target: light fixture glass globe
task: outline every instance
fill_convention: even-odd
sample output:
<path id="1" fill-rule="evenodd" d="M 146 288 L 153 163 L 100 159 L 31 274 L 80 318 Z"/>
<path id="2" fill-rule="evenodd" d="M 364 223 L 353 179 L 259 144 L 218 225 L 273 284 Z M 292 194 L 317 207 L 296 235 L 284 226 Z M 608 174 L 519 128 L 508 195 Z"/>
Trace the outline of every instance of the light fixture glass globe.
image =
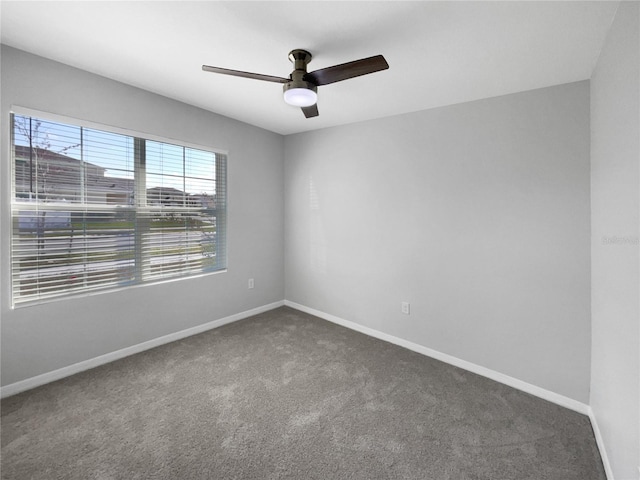
<path id="1" fill-rule="evenodd" d="M 317 100 L 317 94 L 312 90 L 305 88 L 290 88 L 284 92 L 284 99 L 286 103 L 294 106 L 301 107 L 307 107 L 316 104 Z"/>

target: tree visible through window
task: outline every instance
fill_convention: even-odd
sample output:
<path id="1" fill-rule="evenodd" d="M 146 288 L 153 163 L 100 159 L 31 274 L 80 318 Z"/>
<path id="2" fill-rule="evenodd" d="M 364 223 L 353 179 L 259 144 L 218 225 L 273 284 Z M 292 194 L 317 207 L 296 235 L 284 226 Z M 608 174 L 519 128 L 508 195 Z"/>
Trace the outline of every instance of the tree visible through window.
<path id="1" fill-rule="evenodd" d="M 14 306 L 60 297 L 222 270 L 226 268 L 226 156 L 219 153 L 101 130 L 14 114 L 12 118 L 13 185 L 12 200 L 12 297 Z"/>

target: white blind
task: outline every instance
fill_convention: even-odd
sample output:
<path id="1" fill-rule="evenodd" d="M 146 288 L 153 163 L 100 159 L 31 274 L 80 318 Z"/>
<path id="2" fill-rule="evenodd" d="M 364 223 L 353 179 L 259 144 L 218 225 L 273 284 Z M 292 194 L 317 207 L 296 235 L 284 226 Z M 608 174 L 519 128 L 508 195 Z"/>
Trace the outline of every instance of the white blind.
<path id="1" fill-rule="evenodd" d="M 14 306 L 43 301 L 48 299 L 216 271 L 226 268 L 226 156 L 219 153 L 25 116 L 12 115 L 13 182 L 12 209 L 12 297 Z"/>

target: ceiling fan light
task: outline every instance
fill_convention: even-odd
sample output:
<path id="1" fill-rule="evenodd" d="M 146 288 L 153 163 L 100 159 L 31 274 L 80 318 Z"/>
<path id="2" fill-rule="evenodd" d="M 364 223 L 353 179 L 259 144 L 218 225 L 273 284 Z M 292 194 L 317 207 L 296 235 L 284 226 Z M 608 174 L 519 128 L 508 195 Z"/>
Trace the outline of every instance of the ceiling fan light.
<path id="1" fill-rule="evenodd" d="M 308 107 L 313 105 L 317 103 L 317 96 L 316 92 L 310 89 L 306 88 L 291 88 L 284 91 L 284 99 L 287 104 L 299 107 Z"/>

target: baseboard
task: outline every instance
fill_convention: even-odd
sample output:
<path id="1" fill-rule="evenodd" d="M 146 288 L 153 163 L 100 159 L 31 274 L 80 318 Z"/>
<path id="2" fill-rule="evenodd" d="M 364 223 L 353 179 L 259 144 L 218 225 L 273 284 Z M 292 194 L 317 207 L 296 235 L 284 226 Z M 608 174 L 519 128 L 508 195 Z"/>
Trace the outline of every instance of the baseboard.
<path id="1" fill-rule="evenodd" d="M 587 415 L 590 419 L 605 471 L 608 480 L 614 480 L 614 478 L 597 420 L 590 406 L 567 397 L 492 370 L 432 349 L 341 318 L 291 301 L 283 300 L 252 309 L 141 343 L 14 383 L 0 388 L 0 399 L 115 361 L 153 348 L 194 335 L 286 305 L 287 306 L 370 336 L 374 337 L 483 376 L 572 410 Z"/>
<path id="2" fill-rule="evenodd" d="M 261 313 L 283 306 L 285 301 L 278 301 L 203 324 L 134 345 L 65 367 L 33 377 L 10 384 L 0 388 L 0 398 L 4 398 L 90 369 L 103 365 L 146 350 L 191 336 Z"/>
<path id="3" fill-rule="evenodd" d="M 284 304 L 290 307 L 365 334 L 397 345 L 427 356 L 491 379 L 564 407 L 585 415 L 589 414 L 590 409 L 588 405 L 578 401 L 515 378 L 441 352 L 376 330 L 314 309 L 285 299 Z"/>
<path id="4" fill-rule="evenodd" d="M 588 410 L 588 415 L 590 419 L 596 442 L 601 458 L 607 479 L 608 480 L 614 480 L 613 472 L 609 461 L 607 452 L 605 448 L 604 441 L 597 420 L 593 411 L 589 405 Z"/>

